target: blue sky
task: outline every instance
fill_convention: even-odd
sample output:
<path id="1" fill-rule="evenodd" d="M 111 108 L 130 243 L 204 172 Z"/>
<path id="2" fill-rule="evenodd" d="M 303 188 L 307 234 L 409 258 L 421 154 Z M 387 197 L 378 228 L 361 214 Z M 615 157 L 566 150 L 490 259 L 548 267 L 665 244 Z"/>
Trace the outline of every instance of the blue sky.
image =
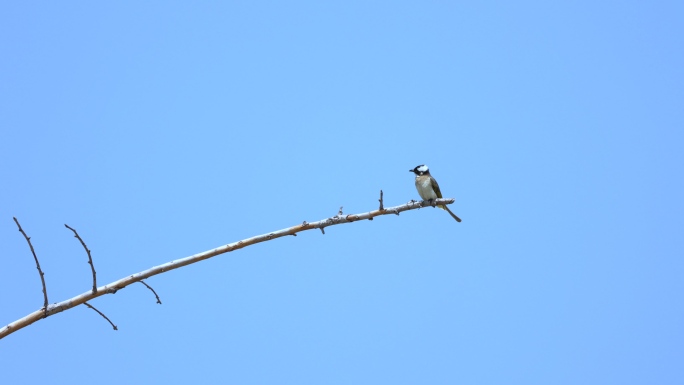
<path id="1" fill-rule="evenodd" d="M 0 325 L 5 325 L 41 307 L 43 298 L 31 253 L 11 218 L 15 215 L 31 238 L 44 270 L 51 304 L 88 291 L 91 277 L 85 253 L 64 224 L 77 229 L 92 251 L 101 285 L 148 268 L 258 234 L 333 216 L 342 205 L 346 214 L 376 209 L 380 188 L 388 206 L 418 198 L 409 169 L 427 163 L 463 223 L 455 223 L 444 211 L 428 208 L 302 234 L 257 245 L 148 279 L 163 300 L 161 307 L 141 284 L 91 302 L 120 327 L 116 332 L 94 312 L 82 306 L 40 321 L 0 341 L 0 383 L 113 383 L 358 384 L 680 384 L 684 380 L 683 241 L 684 7 L 680 2 L 338 2 L 121 2 L 109 4 L 85 2 L 7 2 L 0 7 L 0 253 Z"/>

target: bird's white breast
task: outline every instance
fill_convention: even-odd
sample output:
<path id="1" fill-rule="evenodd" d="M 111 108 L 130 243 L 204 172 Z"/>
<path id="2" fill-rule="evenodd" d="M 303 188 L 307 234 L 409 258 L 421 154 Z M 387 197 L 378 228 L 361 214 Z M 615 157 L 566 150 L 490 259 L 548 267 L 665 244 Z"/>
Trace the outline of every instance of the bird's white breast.
<path id="1" fill-rule="evenodd" d="M 437 196 L 432 187 L 431 181 L 429 177 L 418 177 L 415 182 L 417 190 L 418 190 L 419 194 L 423 200 L 437 199 Z"/>

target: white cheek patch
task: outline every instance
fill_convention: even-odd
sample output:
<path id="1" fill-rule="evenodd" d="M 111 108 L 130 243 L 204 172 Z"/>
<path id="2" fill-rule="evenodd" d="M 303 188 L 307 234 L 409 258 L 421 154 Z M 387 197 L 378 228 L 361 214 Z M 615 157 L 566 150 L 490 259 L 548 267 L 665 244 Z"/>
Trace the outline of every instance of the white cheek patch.
<path id="1" fill-rule="evenodd" d="M 428 166 L 424 165 L 422 165 L 418 167 L 417 170 L 418 171 L 422 173 L 429 171 L 428 170 Z"/>

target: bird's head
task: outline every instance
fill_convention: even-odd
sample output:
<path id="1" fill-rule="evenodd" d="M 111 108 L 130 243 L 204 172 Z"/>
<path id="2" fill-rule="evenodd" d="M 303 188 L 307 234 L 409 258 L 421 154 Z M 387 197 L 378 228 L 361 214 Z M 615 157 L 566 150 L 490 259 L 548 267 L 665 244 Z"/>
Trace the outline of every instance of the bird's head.
<path id="1" fill-rule="evenodd" d="M 429 175 L 429 171 L 428 166 L 424 165 L 421 165 L 417 166 L 413 169 L 408 171 L 411 172 L 412 172 L 419 176 L 424 175 Z"/>

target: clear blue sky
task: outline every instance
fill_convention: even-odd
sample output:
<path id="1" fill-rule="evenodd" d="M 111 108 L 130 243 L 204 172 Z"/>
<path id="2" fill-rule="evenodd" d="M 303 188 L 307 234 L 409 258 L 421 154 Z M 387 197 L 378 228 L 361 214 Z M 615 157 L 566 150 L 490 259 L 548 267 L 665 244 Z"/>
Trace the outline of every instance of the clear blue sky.
<path id="1" fill-rule="evenodd" d="M 373 2 L 118 2 L 4 2 L 0 9 L 0 327 L 40 308 L 44 299 L 30 251 L 11 218 L 15 215 L 32 238 L 45 274 L 51 303 L 88 291 L 91 278 L 84 251 L 63 224 L 76 228 L 92 250 L 101 285 L 150 267 L 251 236 L 334 215 L 341 205 L 346 213 L 375 210 L 380 188 L 388 206 L 418 198 L 409 169 L 426 162 L 463 223 L 456 223 L 443 211 L 430 208 L 306 233 L 253 246 L 150 279 L 164 305 L 140 284 L 91 302 L 120 327 L 116 332 L 97 314 L 82 306 L 43 320 L 0 341 L 0 383 L 194 384 L 684 384 L 684 177 L 684 4 L 675 1 Z"/>

